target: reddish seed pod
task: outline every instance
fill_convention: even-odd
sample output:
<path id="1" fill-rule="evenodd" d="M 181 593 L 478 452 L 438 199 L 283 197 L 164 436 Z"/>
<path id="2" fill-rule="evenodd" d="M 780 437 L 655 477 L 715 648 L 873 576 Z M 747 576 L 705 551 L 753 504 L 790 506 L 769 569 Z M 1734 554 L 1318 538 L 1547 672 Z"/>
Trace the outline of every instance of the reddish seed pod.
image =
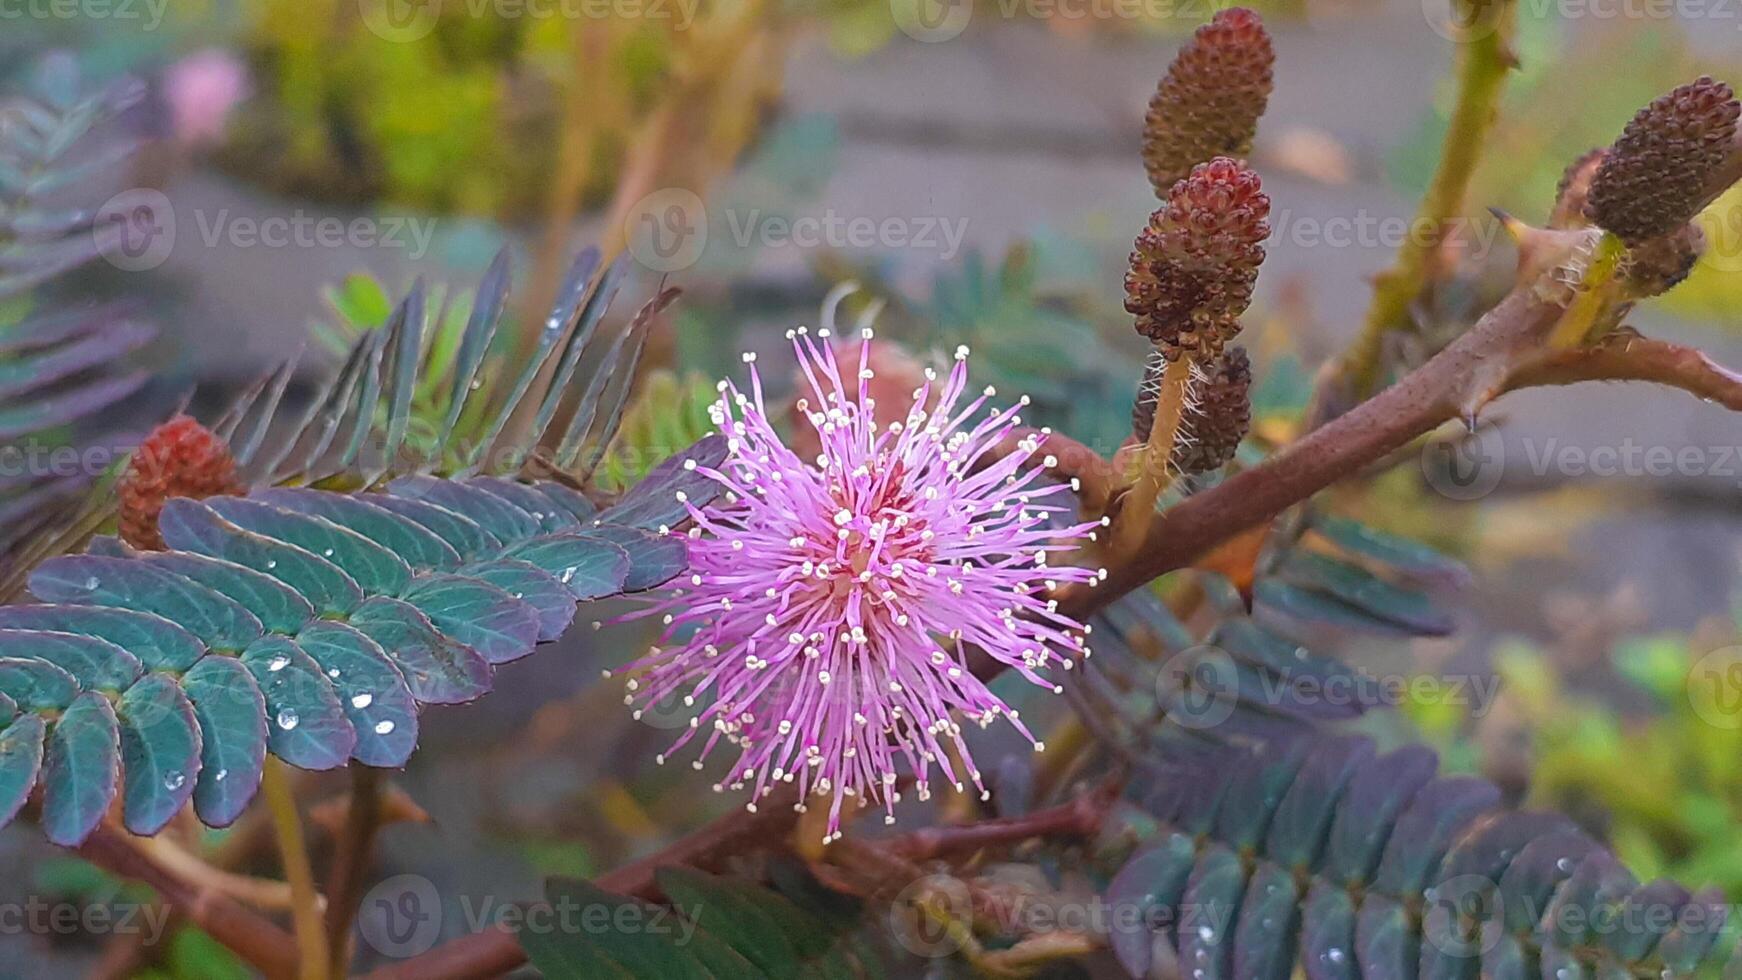
<path id="1" fill-rule="evenodd" d="M 1169 362 L 1182 355 L 1211 357 L 1239 331 L 1238 317 L 1249 305 L 1270 229 L 1267 220 L 1270 204 L 1257 174 L 1242 162 L 1224 157 L 1195 167 L 1189 176 L 1173 185 L 1165 204 L 1151 215 L 1150 222 L 1134 243 L 1126 279 L 1126 310 L 1134 315 L 1136 330 L 1153 342 Z"/>
<path id="2" fill-rule="evenodd" d="M 224 441 L 193 419 L 183 414 L 156 428 L 139 446 L 117 485 L 120 537 L 131 546 L 145 550 L 163 550 L 164 544 L 157 521 L 167 500 L 179 497 L 201 499 L 214 496 L 243 494 L 246 490 L 237 473 L 234 459 Z"/>

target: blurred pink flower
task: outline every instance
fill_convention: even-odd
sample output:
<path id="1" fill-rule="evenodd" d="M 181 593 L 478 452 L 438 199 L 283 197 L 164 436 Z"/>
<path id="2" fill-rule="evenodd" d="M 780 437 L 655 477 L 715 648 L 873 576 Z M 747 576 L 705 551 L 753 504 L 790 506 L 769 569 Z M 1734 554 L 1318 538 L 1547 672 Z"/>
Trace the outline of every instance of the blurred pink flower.
<path id="1" fill-rule="evenodd" d="M 247 70 L 243 63 L 228 50 L 212 48 L 192 54 L 170 66 L 165 72 L 164 95 L 171 113 L 174 137 L 187 145 L 202 146 L 218 142 L 222 137 L 227 119 L 233 107 L 249 95 L 250 88 Z"/>

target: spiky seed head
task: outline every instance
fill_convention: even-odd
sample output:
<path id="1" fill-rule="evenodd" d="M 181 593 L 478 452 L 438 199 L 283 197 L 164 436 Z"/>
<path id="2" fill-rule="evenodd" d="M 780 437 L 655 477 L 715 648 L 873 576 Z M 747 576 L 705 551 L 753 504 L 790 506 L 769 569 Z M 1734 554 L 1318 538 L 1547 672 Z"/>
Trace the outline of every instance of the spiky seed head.
<path id="1" fill-rule="evenodd" d="M 1134 315 L 1136 330 L 1153 342 L 1169 362 L 1181 355 L 1212 357 L 1239 331 L 1239 318 L 1250 302 L 1270 229 L 1267 220 L 1270 204 L 1257 173 L 1241 161 L 1220 157 L 1195 167 L 1187 177 L 1175 183 L 1162 207 L 1156 210 L 1134 244 L 1126 279 L 1126 310 Z"/>
<path id="2" fill-rule="evenodd" d="M 1274 49 L 1259 14 L 1241 7 L 1219 11 L 1211 21 L 1198 29 L 1170 66 L 1149 103 L 1145 123 L 1142 153 L 1146 169 L 1158 197 L 1165 198 L 1174 183 L 1188 175 L 1193 167 L 1217 156 L 1245 157 L 1250 151 L 1259 118 L 1264 112 L 1273 84 Z"/>
<path id="3" fill-rule="evenodd" d="M 1628 250 L 1624 258 L 1622 270 L 1628 293 L 1631 297 L 1644 298 L 1661 295 L 1686 279 L 1705 251 L 1707 237 L 1697 223 L 1689 222 L 1670 234 L 1658 236 Z"/>
<path id="4" fill-rule="evenodd" d="M 1566 168 L 1557 186 L 1556 201 L 1547 227 L 1558 229 L 1585 227 L 1590 223 L 1585 213 L 1592 183 L 1608 152 L 1606 148 L 1594 148 L 1581 155 Z"/>
<path id="5" fill-rule="evenodd" d="M 162 550 L 164 546 L 158 521 L 165 502 L 178 497 L 197 499 L 244 493 L 246 488 L 238 476 L 235 461 L 223 440 L 189 416 L 179 415 L 154 429 L 138 447 L 117 484 L 120 537 L 131 546 L 145 550 Z"/>
<path id="6" fill-rule="evenodd" d="M 1178 441 L 1171 462 L 1184 474 L 1202 474 L 1218 469 L 1233 459 L 1239 445 L 1250 430 L 1250 391 L 1252 376 L 1249 359 L 1243 347 L 1236 346 L 1229 349 L 1206 369 L 1206 377 L 1193 384 L 1190 409 L 1185 422 L 1186 438 Z"/>
<path id="7" fill-rule="evenodd" d="M 1631 245 L 1673 232 L 1693 218 L 1706 196 L 1711 178 L 1732 151 L 1741 107 L 1729 85 L 1705 76 L 1658 98 L 1637 113 L 1607 153 L 1592 183 L 1586 214 L 1596 223 Z"/>

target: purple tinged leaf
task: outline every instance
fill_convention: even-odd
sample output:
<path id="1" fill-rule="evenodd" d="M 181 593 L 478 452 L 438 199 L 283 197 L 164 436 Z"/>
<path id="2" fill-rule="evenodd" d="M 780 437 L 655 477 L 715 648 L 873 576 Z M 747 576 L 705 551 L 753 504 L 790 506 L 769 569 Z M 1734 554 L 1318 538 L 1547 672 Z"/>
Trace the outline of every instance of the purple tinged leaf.
<path id="1" fill-rule="evenodd" d="M 196 814 L 211 827 L 227 827 L 240 817 L 257 791 L 262 777 L 268 741 L 267 704 L 257 684 L 240 660 L 225 656 L 209 656 L 198 663 L 182 677 L 181 684 L 192 705 L 202 736 L 201 769 L 192 795 Z"/>
<path id="2" fill-rule="evenodd" d="M 1364 884 L 1370 879 L 1382 856 L 1398 814 L 1437 771 L 1437 755 L 1422 746 L 1409 746 L 1384 755 L 1355 774 L 1337 807 L 1325 853 L 1319 865 L 1326 877 L 1340 884 Z"/>
<path id="3" fill-rule="evenodd" d="M 201 763 L 201 737 L 192 706 L 173 678 L 163 674 L 151 674 L 129 689 L 119 702 L 117 714 L 120 727 L 125 825 L 130 832 L 144 836 L 155 835 L 181 810 L 195 791 Z"/>
<path id="4" fill-rule="evenodd" d="M 498 477 L 478 477 L 464 482 L 466 486 L 491 494 L 531 516 L 540 526 L 543 531 L 549 533 L 580 527 L 581 521 L 565 508 L 558 506 L 548 497 L 529 485 Z"/>
<path id="5" fill-rule="evenodd" d="M 43 760 L 46 724 L 40 715 L 27 714 L 15 720 L 0 733 L 0 828 L 7 827 L 27 801 L 36 784 Z"/>
<path id="6" fill-rule="evenodd" d="M 1348 891 L 1318 878 L 1312 884 L 1303 907 L 1300 945 L 1302 966 L 1308 980 L 1352 980 L 1359 976 L 1356 951 L 1356 912 Z"/>
<path id="7" fill-rule="evenodd" d="M 460 577 L 477 579 L 501 589 L 510 595 L 531 605 L 538 613 L 540 627 L 538 639 L 541 643 L 559 639 L 572 623 L 576 613 L 576 599 L 556 578 L 529 562 L 509 559 L 465 565 L 458 573 Z"/>
<path id="8" fill-rule="evenodd" d="M 71 343 L 34 355 L 0 361 L 0 399 L 14 398 L 27 393 L 38 391 L 88 370 L 111 362 L 143 346 L 153 338 L 155 331 L 142 325 L 123 321 L 110 330 L 86 335 Z"/>
<path id="9" fill-rule="evenodd" d="M 1115 916 L 1108 940 L 1116 957 L 1132 978 L 1148 977 L 1153 960 L 1154 940 L 1158 926 L 1172 921 L 1196 859 L 1196 846 L 1192 837 L 1172 832 L 1137 853 L 1117 872 L 1106 888 L 1104 899 L 1111 908 L 1135 912 Z"/>
<path id="10" fill-rule="evenodd" d="M 435 628 L 449 639 L 474 649 L 493 665 L 510 662 L 530 654 L 538 642 L 541 619 L 533 606 L 488 583 L 469 580 L 453 575 L 440 574 L 418 578 L 403 599 L 424 613 Z"/>
<path id="11" fill-rule="evenodd" d="M 385 597 L 376 597 L 365 602 L 349 619 L 349 624 L 376 641 L 401 670 L 414 696 L 422 703 L 449 704 L 467 703 L 489 692 L 493 683 L 493 667 L 477 650 L 441 635 L 422 611 L 404 601 Z"/>
<path id="12" fill-rule="evenodd" d="M 67 848 L 82 844 L 101 822 L 116 794 L 119 779 L 120 737 L 118 722 L 109 700 L 99 693 L 84 693 L 68 705 L 49 734 L 42 781 L 44 789 L 41 824 L 50 842 Z"/>
<path id="13" fill-rule="evenodd" d="M 346 494 L 306 489 L 274 489 L 253 494 L 253 498 L 285 509 L 323 518 L 357 533 L 392 551 L 417 571 L 451 570 L 462 562 L 452 546 L 423 525 L 378 506 L 369 499 Z"/>
<path id="14" fill-rule="evenodd" d="M 0 440 L 12 440 L 46 429 L 70 424 L 111 406 L 138 392 L 149 378 L 144 372 L 133 372 L 124 375 L 103 377 L 44 398 L 34 398 L 25 403 L 12 405 L 0 404 Z"/>
<path id="15" fill-rule="evenodd" d="M 650 530 L 677 526 L 689 520 L 685 502 L 677 499 L 679 493 L 684 494 L 689 504 L 703 508 L 723 490 L 719 483 L 690 466 L 716 468 L 726 459 L 727 449 L 725 437 L 712 433 L 684 451 L 660 463 L 646 477 L 625 493 L 618 503 L 600 513 L 595 520 L 602 524 L 618 524 Z"/>
<path id="16" fill-rule="evenodd" d="M 296 591 L 278 579 L 231 562 L 177 551 L 141 554 L 140 561 L 173 573 L 233 600 L 259 618 L 265 631 L 280 634 L 293 634 L 316 615 L 314 607 Z"/>
<path id="17" fill-rule="evenodd" d="M 185 671 L 206 653 L 205 647 L 191 633 L 157 615 L 130 610 L 88 606 L 46 605 L 0 606 L 0 630 L 30 630 L 69 633 L 105 640 L 136 656 L 148 670 Z"/>
<path id="18" fill-rule="evenodd" d="M 273 636 L 260 640 L 242 655 L 242 662 L 258 684 L 265 699 L 270 752 L 296 767 L 318 771 L 340 767 L 348 761 L 358 738 L 344 711 L 329 678 L 305 652 L 289 639 Z"/>
<path id="19" fill-rule="evenodd" d="M 506 550 L 501 557 L 529 562 L 557 578 L 577 600 L 590 600 L 621 593 L 630 571 L 630 559 L 625 549 L 601 537 L 587 533 L 547 535 Z"/>
<path id="20" fill-rule="evenodd" d="M 115 693 L 125 689 L 141 676 L 144 669 L 139 660 L 125 650 L 105 640 L 73 634 L 0 629 L 0 658 L 42 661 L 62 669 L 74 678 L 81 690 Z"/>
<path id="21" fill-rule="evenodd" d="M 19 707 L 27 711 L 60 710 L 67 708 L 80 693 L 77 681 L 67 671 L 48 663 L 37 660 L 0 658 L 0 690 Z"/>
<path id="22" fill-rule="evenodd" d="M 1292 973 L 1296 949 L 1297 910 L 1300 896 L 1292 871 L 1267 860 L 1260 860 L 1247 884 L 1234 925 L 1233 960 L 1233 976 L 1246 980 L 1288 980 Z"/>
<path id="23" fill-rule="evenodd" d="M 333 622 L 312 622 L 295 641 L 323 669 L 333 685 L 347 717 L 358 736 L 352 758 L 366 765 L 385 768 L 402 768 L 416 747 L 418 736 L 417 706 L 403 677 L 379 645 L 354 628 Z"/>
<path id="24" fill-rule="evenodd" d="M 262 622 L 246 608 L 226 596 L 182 576 L 141 561 L 88 555 L 59 557 L 43 563 L 29 578 L 29 591 L 45 602 L 106 606 L 153 613 L 188 630 L 213 650 L 240 651 L 264 633 Z"/>
<path id="25" fill-rule="evenodd" d="M 354 610 L 364 597 L 358 584 L 335 564 L 304 549 L 245 530 L 221 518 L 213 508 L 201 502 L 178 497 L 166 502 L 158 522 L 165 542 L 170 548 L 232 562 L 276 578 L 305 597 L 322 616 L 343 615 Z"/>
<path id="26" fill-rule="evenodd" d="M 624 550 L 629 558 L 628 572 L 622 583 L 622 591 L 632 593 L 658 588 L 689 569 L 688 547 L 680 535 L 664 535 L 620 525 L 601 525 L 591 526 L 586 533 L 590 536 L 612 542 Z"/>
<path id="27" fill-rule="evenodd" d="M 498 496 L 456 481 L 427 476 L 409 476 L 392 481 L 388 488 L 391 496 L 434 504 L 472 520 L 505 544 L 522 542 L 541 533 L 540 523 L 529 514 Z"/>
<path id="28" fill-rule="evenodd" d="M 1490 783 L 1474 777 L 1449 777 L 1429 784 L 1420 791 L 1397 819 L 1374 880 L 1375 887 L 1389 894 L 1405 894 L 1423 890 L 1435 876 L 1447 848 L 1471 822 L 1499 804 L 1499 791 Z"/>
<path id="29" fill-rule="evenodd" d="M 502 545 L 502 541 L 471 519 L 432 503 L 384 494 L 371 494 L 368 498 L 369 502 L 396 515 L 417 523 L 446 542 L 464 560 L 472 560 L 497 553 Z"/>

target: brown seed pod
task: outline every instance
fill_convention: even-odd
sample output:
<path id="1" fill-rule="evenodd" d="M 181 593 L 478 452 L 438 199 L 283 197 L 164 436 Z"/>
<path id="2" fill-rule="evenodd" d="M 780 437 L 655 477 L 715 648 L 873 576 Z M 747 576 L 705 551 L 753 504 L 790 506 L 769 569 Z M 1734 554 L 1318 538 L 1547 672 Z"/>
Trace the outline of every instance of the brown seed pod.
<path id="1" fill-rule="evenodd" d="M 1706 237 L 1699 225 L 1689 222 L 1674 232 L 1654 238 L 1628 250 L 1621 269 L 1629 296 L 1643 298 L 1660 295 L 1685 280 L 1705 251 Z"/>
<path id="2" fill-rule="evenodd" d="M 1672 232 L 1693 218 L 1707 195 L 1709 181 L 1732 151 L 1741 107 L 1729 85 L 1704 77 L 1658 98 L 1637 113 L 1607 153 L 1591 185 L 1586 213 L 1595 223 L 1633 245 Z"/>
<path id="3" fill-rule="evenodd" d="M 1158 197 L 1165 198 L 1174 183 L 1187 175 L 1193 167 L 1217 156 L 1245 157 L 1250 151 L 1258 120 L 1265 110 L 1273 83 L 1274 49 L 1259 14 L 1241 7 L 1218 12 L 1180 51 L 1159 84 L 1146 113 L 1142 154 L 1148 175 Z"/>
<path id="4" fill-rule="evenodd" d="M 1566 168 L 1557 187 L 1556 200 L 1547 227 L 1557 229 L 1588 227 L 1589 221 L 1585 216 L 1591 185 L 1608 152 L 1606 148 L 1594 148 L 1581 155 Z"/>
<path id="5" fill-rule="evenodd" d="M 1192 401 L 1186 420 L 1185 435 L 1173 448 L 1172 463 L 1184 474 L 1202 474 L 1218 469 L 1233 459 L 1240 443 L 1250 430 L 1250 391 L 1252 376 L 1249 359 L 1243 347 L 1236 346 L 1229 349 L 1207 368 L 1205 378 L 1193 384 Z"/>
<path id="6" fill-rule="evenodd" d="M 1126 278 L 1126 310 L 1136 316 L 1135 329 L 1155 343 L 1164 358 L 1171 361 L 1182 354 L 1211 357 L 1240 330 L 1238 319 L 1250 302 L 1254 284 L 1265 253 L 1262 243 L 1269 235 L 1269 199 L 1262 191 L 1259 176 L 1242 162 L 1223 157 L 1196 166 L 1188 177 L 1176 183 L 1135 242 Z"/>

